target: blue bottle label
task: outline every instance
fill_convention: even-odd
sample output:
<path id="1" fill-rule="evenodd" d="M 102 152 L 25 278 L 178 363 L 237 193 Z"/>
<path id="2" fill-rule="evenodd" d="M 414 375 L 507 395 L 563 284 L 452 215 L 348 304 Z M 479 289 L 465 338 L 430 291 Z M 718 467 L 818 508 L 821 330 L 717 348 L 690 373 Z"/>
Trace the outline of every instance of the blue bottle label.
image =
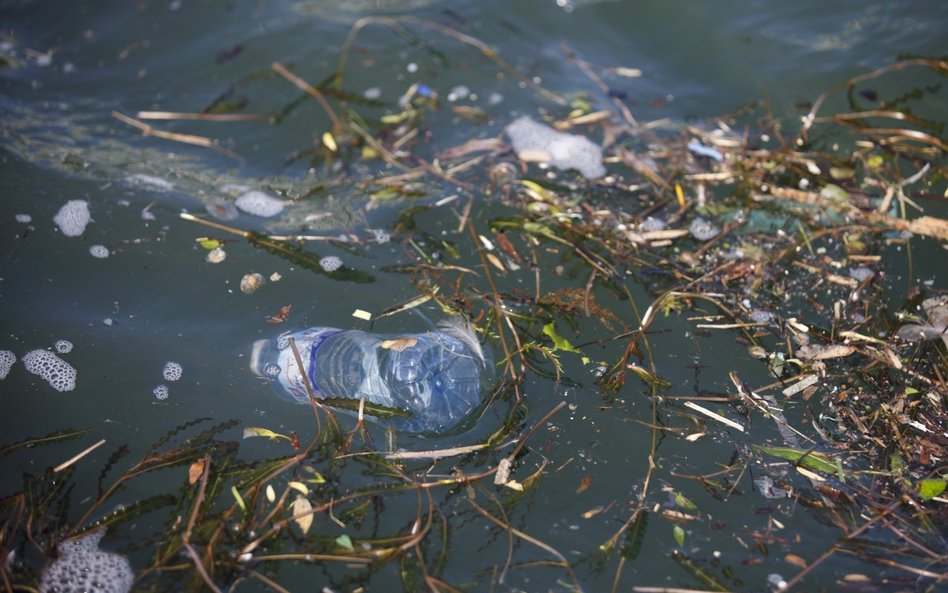
<path id="1" fill-rule="evenodd" d="M 278 345 L 282 347 L 279 356 L 279 366 L 281 370 L 277 378 L 284 390 L 300 403 L 309 403 L 309 398 L 304 377 L 308 379 L 315 397 L 322 399 L 327 396 L 320 391 L 314 374 L 316 354 L 320 346 L 330 337 L 339 333 L 343 330 L 316 327 L 283 336 L 278 339 Z M 304 366 L 302 372 L 298 367 L 293 350 L 285 338 L 293 338 Z"/>

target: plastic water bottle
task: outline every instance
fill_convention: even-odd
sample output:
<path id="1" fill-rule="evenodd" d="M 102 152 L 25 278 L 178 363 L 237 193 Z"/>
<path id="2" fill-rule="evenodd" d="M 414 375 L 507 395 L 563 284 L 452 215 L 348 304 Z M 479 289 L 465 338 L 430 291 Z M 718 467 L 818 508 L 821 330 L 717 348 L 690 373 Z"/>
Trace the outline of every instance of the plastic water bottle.
<path id="1" fill-rule="evenodd" d="M 255 374 L 268 378 L 279 396 L 301 404 L 310 404 L 303 376 L 308 379 L 316 398 L 347 398 L 411 413 L 409 418 L 395 417 L 390 421 L 398 429 L 414 432 L 441 432 L 454 426 L 480 403 L 482 386 L 492 373 L 481 346 L 472 330 L 459 324 L 443 323 L 437 331 L 409 334 L 382 335 L 353 330 L 319 327 L 282 334 L 275 340 L 261 340 L 254 344 L 250 365 Z M 300 369 L 288 339 L 293 338 L 303 364 Z"/>

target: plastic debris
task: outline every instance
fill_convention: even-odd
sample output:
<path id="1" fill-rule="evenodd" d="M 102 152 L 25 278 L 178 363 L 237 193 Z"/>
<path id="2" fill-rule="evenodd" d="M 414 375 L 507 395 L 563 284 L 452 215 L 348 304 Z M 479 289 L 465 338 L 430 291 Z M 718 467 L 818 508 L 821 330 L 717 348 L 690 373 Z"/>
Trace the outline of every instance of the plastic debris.
<path id="1" fill-rule="evenodd" d="M 687 145 L 688 150 L 695 154 L 703 157 L 707 157 L 719 162 L 724 160 L 723 154 L 715 148 L 705 146 L 696 140 L 691 140 Z"/>

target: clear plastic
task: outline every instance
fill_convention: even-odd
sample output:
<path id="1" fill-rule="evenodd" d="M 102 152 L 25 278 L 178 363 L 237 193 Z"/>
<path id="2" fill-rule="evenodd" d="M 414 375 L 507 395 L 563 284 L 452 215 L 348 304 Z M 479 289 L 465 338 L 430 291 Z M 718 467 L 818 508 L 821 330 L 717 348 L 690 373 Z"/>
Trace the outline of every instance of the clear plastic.
<path id="1" fill-rule="evenodd" d="M 422 333 L 385 335 L 323 327 L 316 327 L 281 335 L 275 340 L 262 340 L 255 343 L 250 367 L 256 374 L 268 378 L 277 394 L 285 399 L 304 404 L 309 403 L 304 377 L 308 378 L 317 398 L 347 398 L 410 412 L 410 418 L 396 417 L 389 421 L 401 430 L 416 432 L 442 432 L 456 425 L 480 403 L 483 390 L 492 374 L 476 335 L 469 331 L 431 331 Z M 303 364 L 302 373 L 288 339 L 293 338 Z"/>

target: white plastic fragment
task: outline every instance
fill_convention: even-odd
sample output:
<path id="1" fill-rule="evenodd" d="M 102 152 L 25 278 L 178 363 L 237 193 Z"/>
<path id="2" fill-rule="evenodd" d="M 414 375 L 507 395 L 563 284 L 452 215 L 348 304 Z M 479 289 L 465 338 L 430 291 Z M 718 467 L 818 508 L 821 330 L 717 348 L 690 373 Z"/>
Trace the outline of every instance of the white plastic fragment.
<path id="1" fill-rule="evenodd" d="M 53 219 L 64 235 L 69 237 L 80 236 L 84 231 L 91 218 L 89 211 L 87 202 L 84 200 L 71 200 L 62 206 Z"/>
<path id="2" fill-rule="evenodd" d="M 259 191 L 249 191 L 239 196 L 235 202 L 236 207 L 245 213 L 265 218 L 276 216 L 282 212 L 284 208 L 283 201 Z"/>
<path id="3" fill-rule="evenodd" d="M 601 148 L 583 136 L 559 132 L 550 127 L 535 121 L 526 115 L 508 125 L 505 130 L 511 141 L 512 146 L 522 160 L 546 160 L 553 166 L 561 170 L 574 169 L 588 179 L 594 179 L 604 176 L 606 171 L 602 163 L 602 153 Z"/>
<path id="4" fill-rule="evenodd" d="M 51 352 L 39 349 L 28 352 L 23 358 L 22 361 L 27 371 L 41 377 L 55 389 L 61 392 L 70 391 L 75 388 L 77 373 L 74 367 Z"/>

